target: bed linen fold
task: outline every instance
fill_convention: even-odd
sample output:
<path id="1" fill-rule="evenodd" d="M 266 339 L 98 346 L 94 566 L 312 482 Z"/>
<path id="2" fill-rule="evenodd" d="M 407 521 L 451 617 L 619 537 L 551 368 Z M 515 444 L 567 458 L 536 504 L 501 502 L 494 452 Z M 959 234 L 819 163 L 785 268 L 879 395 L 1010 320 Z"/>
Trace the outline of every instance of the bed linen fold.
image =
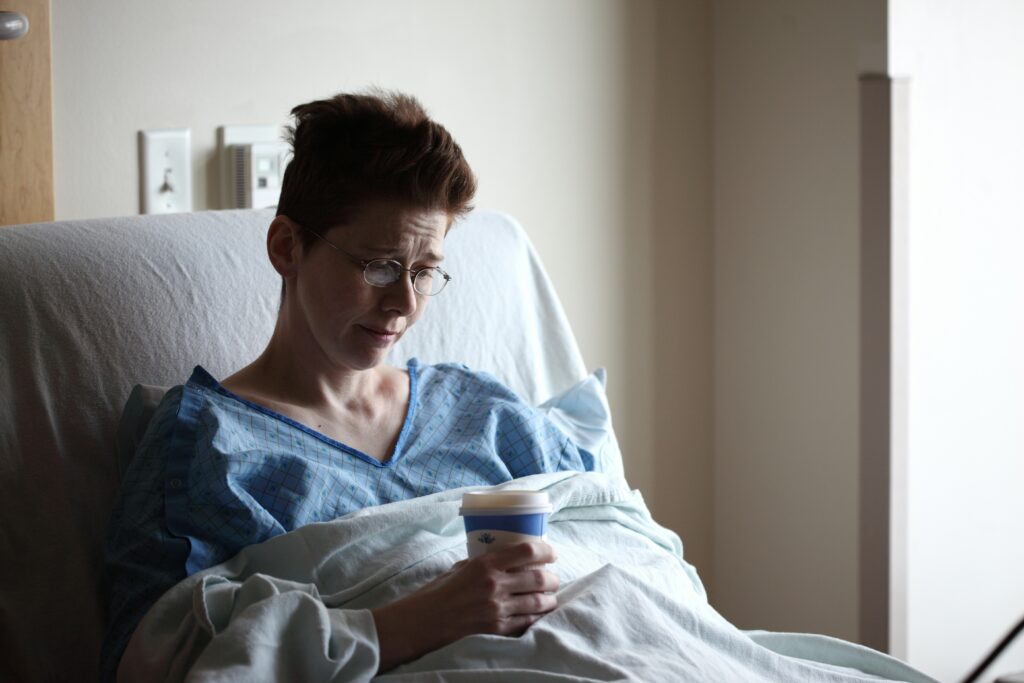
<path id="1" fill-rule="evenodd" d="M 547 537 L 559 556 L 550 569 L 560 576 L 559 607 L 517 638 L 489 635 L 469 636 L 378 677 L 378 681 L 725 681 L 933 681 L 888 655 L 829 637 L 740 631 L 710 607 L 696 571 L 685 560 L 679 536 L 653 522 L 640 494 L 616 476 L 562 472 L 522 478 L 496 488 L 547 489 L 554 506 Z M 463 488 L 364 510 L 327 523 L 313 524 L 247 548 L 232 559 L 181 581 L 157 602 L 137 629 L 121 661 L 120 680 L 257 681 L 261 680 L 362 681 L 373 679 L 378 665 L 378 644 L 370 609 L 412 592 L 466 556 L 464 531 L 458 510 Z"/>

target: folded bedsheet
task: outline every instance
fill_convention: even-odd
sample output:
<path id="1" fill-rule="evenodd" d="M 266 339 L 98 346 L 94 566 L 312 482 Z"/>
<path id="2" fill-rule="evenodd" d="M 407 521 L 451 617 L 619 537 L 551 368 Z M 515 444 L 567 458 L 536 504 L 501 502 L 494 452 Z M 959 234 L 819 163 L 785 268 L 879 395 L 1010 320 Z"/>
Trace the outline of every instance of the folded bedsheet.
<path id="1" fill-rule="evenodd" d="M 481 634 L 465 638 L 374 679 L 381 681 L 875 681 L 933 681 L 896 659 L 864 647 L 823 636 L 742 632 L 711 608 L 695 570 L 684 561 L 678 536 L 654 523 L 639 493 L 630 490 L 623 479 L 599 474 L 559 473 L 523 478 L 498 488 L 547 489 L 555 509 L 548 528 L 548 541 L 558 549 L 558 560 L 550 569 L 560 576 L 559 607 L 517 638 Z M 377 641 L 370 609 L 413 591 L 466 556 L 465 537 L 458 508 L 463 490 L 455 490 L 369 509 L 330 522 L 310 525 L 244 550 L 232 560 L 187 578 L 162 597 L 139 626 L 122 660 L 121 678 L 132 680 L 257 681 L 261 680 L 358 681 L 373 679 L 377 666 Z"/>

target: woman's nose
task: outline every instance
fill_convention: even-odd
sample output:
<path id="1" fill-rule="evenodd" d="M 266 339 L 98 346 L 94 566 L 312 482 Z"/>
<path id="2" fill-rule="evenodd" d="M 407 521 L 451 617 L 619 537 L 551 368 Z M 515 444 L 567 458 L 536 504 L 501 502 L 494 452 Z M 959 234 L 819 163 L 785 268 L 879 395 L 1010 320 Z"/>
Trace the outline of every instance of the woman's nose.
<path id="1" fill-rule="evenodd" d="M 384 288 L 384 294 L 382 298 L 382 307 L 386 310 L 395 312 L 404 317 L 409 317 L 418 309 L 418 296 L 411 277 L 403 275 L 398 281 Z"/>

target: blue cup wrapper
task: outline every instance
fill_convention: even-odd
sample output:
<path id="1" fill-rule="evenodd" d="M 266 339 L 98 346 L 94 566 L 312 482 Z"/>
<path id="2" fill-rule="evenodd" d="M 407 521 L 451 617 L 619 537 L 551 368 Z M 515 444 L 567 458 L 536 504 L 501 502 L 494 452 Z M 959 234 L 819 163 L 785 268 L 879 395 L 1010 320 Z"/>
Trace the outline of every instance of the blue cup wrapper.
<path id="1" fill-rule="evenodd" d="M 490 490 L 469 492 L 463 495 L 463 503 L 459 513 L 463 516 L 467 535 L 467 549 L 470 559 L 510 544 L 532 541 L 544 538 L 547 519 L 552 509 L 546 492 Z"/>

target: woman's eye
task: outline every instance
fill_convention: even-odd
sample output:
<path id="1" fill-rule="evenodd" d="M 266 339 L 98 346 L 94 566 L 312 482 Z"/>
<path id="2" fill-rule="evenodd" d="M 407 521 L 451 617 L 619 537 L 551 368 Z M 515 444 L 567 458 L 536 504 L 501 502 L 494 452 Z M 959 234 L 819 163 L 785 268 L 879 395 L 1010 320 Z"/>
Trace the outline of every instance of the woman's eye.
<path id="1" fill-rule="evenodd" d="M 393 282 L 399 278 L 402 270 L 396 263 L 389 261 L 371 261 L 366 268 L 366 274 L 376 282 Z"/>

